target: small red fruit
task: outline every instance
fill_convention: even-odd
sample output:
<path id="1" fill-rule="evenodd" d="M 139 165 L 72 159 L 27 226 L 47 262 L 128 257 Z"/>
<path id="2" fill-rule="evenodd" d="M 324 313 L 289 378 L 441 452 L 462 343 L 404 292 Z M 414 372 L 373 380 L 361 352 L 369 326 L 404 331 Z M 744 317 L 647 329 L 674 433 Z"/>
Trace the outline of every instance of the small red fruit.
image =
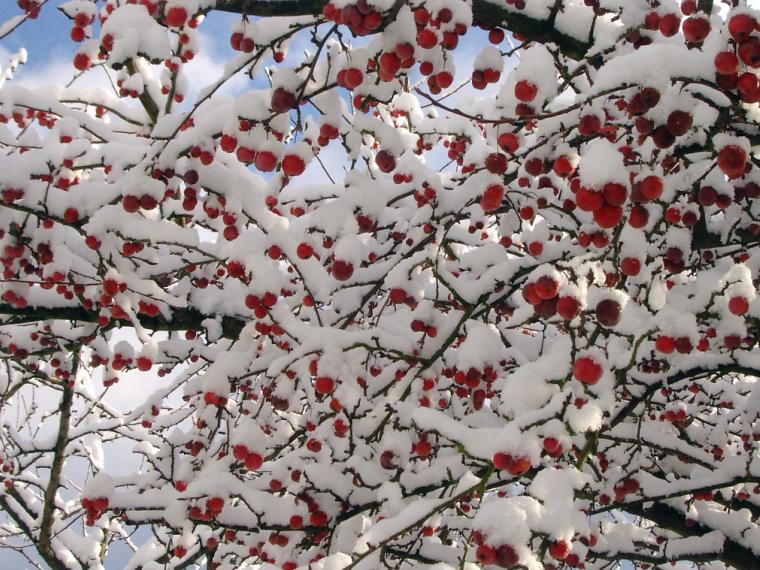
<path id="1" fill-rule="evenodd" d="M 687 41 L 691 43 L 701 43 L 709 34 L 711 30 L 710 22 L 706 18 L 697 16 L 691 16 L 684 21 L 683 26 L 683 32 Z"/>
<path id="2" fill-rule="evenodd" d="M 260 454 L 254 453 L 249 453 L 245 459 L 245 468 L 250 471 L 255 471 L 261 468 L 263 464 L 263 459 Z"/>
<path id="3" fill-rule="evenodd" d="M 335 279 L 339 281 L 345 281 L 349 279 L 352 275 L 354 270 L 353 265 L 349 262 L 342 260 L 335 260 L 332 265 L 332 274 Z"/>
<path id="4" fill-rule="evenodd" d="M 223 509 L 225 501 L 222 497 L 212 497 L 206 500 L 206 506 L 209 511 L 216 513 L 220 513 Z"/>
<path id="5" fill-rule="evenodd" d="M 604 299 L 597 304 L 596 309 L 596 316 L 601 325 L 612 327 L 617 325 L 620 320 L 621 314 L 621 307 L 617 302 L 611 299 Z"/>
<path id="6" fill-rule="evenodd" d="M 249 452 L 248 448 L 242 444 L 237 445 L 233 446 L 233 456 L 236 460 L 241 461 L 245 461 L 246 457 L 248 456 Z"/>
<path id="7" fill-rule="evenodd" d="M 693 124 L 693 118 L 691 114 L 687 112 L 679 110 L 671 112 L 667 119 L 666 125 L 669 132 L 674 136 L 681 136 L 687 133 Z"/>
<path id="8" fill-rule="evenodd" d="M 676 347 L 676 342 L 674 338 L 670 336 L 664 335 L 660 335 L 655 342 L 655 347 L 658 352 L 665 354 L 672 354 Z"/>
<path id="9" fill-rule="evenodd" d="M 277 163 L 277 159 L 275 155 L 270 151 L 261 151 L 256 154 L 255 160 L 255 164 L 256 168 L 262 172 L 270 172 L 274 170 Z"/>
<path id="10" fill-rule="evenodd" d="M 755 28 L 755 22 L 753 17 L 748 14 L 741 14 L 731 17 L 728 23 L 728 28 L 729 32 L 735 41 L 741 43 L 747 40 Z"/>
<path id="11" fill-rule="evenodd" d="M 730 298 L 728 305 L 730 312 L 734 314 L 740 316 L 746 314 L 749 309 L 749 301 L 745 297 L 739 296 L 735 296 Z"/>
<path id="12" fill-rule="evenodd" d="M 626 257 L 622 259 L 620 266 L 621 271 L 624 275 L 629 276 L 634 276 L 638 275 L 641 269 L 641 262 L 638 258 L 630 257 Z"/>
<path id="13" fill-rule="evenodd" d="M 495 467 L 500 470 L 507 470 L 512 463 L 512 456 L 509 454 L 501 452 L 498 452 L 493 455 L 492 460 Z"/>
<path id="14" fill-rule="evenodd" d="M 678 31 L 680 26 L 680 19 L 675 13 L 669 13 L 660 18 L 659 25 L 659 30 L 662 35 L 666 37 L 671 37 L 675 35 Z"/>
<path id="15" fill-rule="evenodd" d="M 557 560 L 563 560 L 567 557 L 570 552 L 571 545 L 568 541 L 562 540 L 558 540 L 552 542 L 549 546 L 549 554 Z"/>
<path id="16" fill-rule="evenodd" d="M 70 36 L 72 41 L 79 42 L 83 41 L 86 35 L 83 27 L 78 26 L 74 26 L 71 30 Z"/>
<path id="17" fill-rule="evenodd" d="M 497 142 L 499 148 L 505 152 L 512 153 L 516 152 L 519 147 L 519 141 L 518 136 L 510 132 L 506 132 L 499 135 Z"/>
<path id="18" fill-rule="evenodd" d="M 612 228 L 618 225 L 622 219 L 623 213 L 622 208 L 605 202 L 600 208 L 593 212 L 594 221 L 601 227 L 607 229 Z"/>
<path id="19" fill-rule="evenodd" d="M 316 393 L 323 395 L 330 394 L 335 388 L 335 382 L 332 378 L 325 376 L 321 376 L 316 379 L 314 384 Z"/>
<path id="20" fill-rule="evenodd" d="M 64 221 L 70 224 L 76 223 L 79 219 L 79 213 L 76 208 L 70 207 L 65 210 L 63 216 Z"/>
<path id="21" fill-rule="evenodd" d="M 168 9 L 166 13 L 166 22 L 169 26 L 174 27 L 180 27 L 184 25 L 188 17 L 187 12 L 184 7 L 179 6 L 175 6 Z"/>
<path id="22" fill-rule="evenodd" d="M 560 298 L 557 303 L 557 312 L 564 320 L 572 320 L 580 314 L 581 308 L 580 302 L 574 297 L 568 295 Z"/>
<path id="23" fill-rule="evenodd" d="M 515 95 L 518 100 L 525 102 L 530 102 L 534 100 L 537 94 L 538 90 L 537 86 L 533 82 L 526 80 L 519 80 L 515 86 Z"/>
<path id="24" fill-rule="evenodd" d="M 485 166 L 488 171 L 495 174 L 502 174 L 506 172 L 508 166 L 507 161 L 507 156 L 501 153 L 490 153 L 485 160 Z"/>
<path id="25" fill-rule="evenodd" d="M 276 113 L 283 113 L 293 108 L 296 104 L 296 98 L 295 94 L 281 87 L 278 87 L 273 91 L 270 104 L 272 110 Z"/>
<path id="26" fill-rule="evenodd" d="M 480 200 L 480 204 L 485 213 L 491 212 L 498 209 L 501 205 L 504 195 L 504 187 L 498 184 L 495 184 L 488 187 L 484 192 Z"/>
<path id="27" fill-rule="evenodd" d="M 543 447 L 545 451 L 551 455 L 557 453 L 561 447 L 560 443 L 558 439 L 554 437 L 546 437 L 543 441 Z"/>
<path id="28" fill-rule="evenodd" d="M 389 173 L 396 168 L 396 161 L 394 156 L 389 152 L 385 150 L 380 150 L 375 157 L 375 162 L 381 172 L 385 173 Z"/>
<path id="29" fill-rule="evenodd" d="M 655 200 L 659 199 L 663 192 L 664 186 L 661 178 L 651 175 L 643 179 L 641 183 L 641 193 L 649 200 Z"/>
<path id="30" fill-rule="evenodd" d="M 380 462 L 381 466 L 385 469 L 395 469 L 397 466 L 395 459 L 395 454 L 390 450 L 386 450 L 382 452 L 380 458 Z"/>
<path id="31" fill-rule="evenodd" d="M 747 154 L 743 148 L 737 145 L 726 145 L 718 151 L 717 160 L 717 165 L 726 175 L 730 179 L 735 179 L 740 177 L 744 174 L 747 162 Z"/>
<path id="32" fill-rule="evenodd" d="M 309 259 L 314 253 L 313 247 L 309 243 L 302 242 L 297 246 L 296 251 L 297 256 L 301 259 Z"/>
<path id="33" fill-rule="evenodd" d="M 609 204 L 617 206 L 624 204 L 627 198 L 627 190 L 622 184 L 612 183 L 606 183 L 602 190 L 604 196 L 604 200 Z"/>
<path id="34" fill-rule="evenodd" d="M 83 53 L 77 53 L 74 58 L 73 64 L 76 69 L 80 71 L 85 71 L 91 66 L 91 62 L 90 58 L 87 54 Z"/>
<path id="35" fill-rule="evenodd" d="M 131 195 L 127 195 L 122 198 L 122 206 L 125 211 L 131 213 L 137 212 L 140 207 L 140 200 L 137 196 Z"/>
<path id="36" fill-rule="evenodd" d="M 530 461 L 527 457 L 515 457 L 512 462 L 507 468 L 507 470 L 510 475 L 517 476 L 521 475 L 525 473 L 530 469 L 532 465 Z"/>
<path id="37" fill-rule="evenodd" d="M 718 73 L 724 75 L 734 75 L 738 70 L 739 61 L 736 55 L 730 51 L 725 52 L 721 52 L 717 54 L 714 60 L 714 65 Z"/>
<path id="38" fill-rule="evenodd" d="M 581 357 L 574 363 L 573 370 L 574 377 L 582 383 L 588 385 L 594 385 L 599 381 L 603 373 L 602 366 L 591 357 Z"/>
<path id="39" fill-rule="evenodd" d="M 282 165 L 284 174 L 290 177 L 298 176 L 304 172 L 305 168 L 304 160 L 299 155 L 287 155 L 283 158 Z"/>
<path id="40" fill-rule="evenodd" d="M 539 298 L 543 300 L 548 300 L 557 296 L 560 285 L 555 279 L 549 276 L 542 276 L 535 282 L 535 291 Z"/>
<path id="41" fill-rule="evenodd" d="M 476 552 L 476 558 L 480 565 L 487 565 L 494 564 L 497 559 L 497 555 L 496 550 L 492 547 L 486 544 L 482 544 L 477 547 Z"/>
<path id="42" fill-rule="evenodd" d="M 512 546 L 505 544 L 498 547 L 496 554 L 497 564 L 503 568 L 510 568 L 518 564 L 520 559 L 517 553 Z"/>

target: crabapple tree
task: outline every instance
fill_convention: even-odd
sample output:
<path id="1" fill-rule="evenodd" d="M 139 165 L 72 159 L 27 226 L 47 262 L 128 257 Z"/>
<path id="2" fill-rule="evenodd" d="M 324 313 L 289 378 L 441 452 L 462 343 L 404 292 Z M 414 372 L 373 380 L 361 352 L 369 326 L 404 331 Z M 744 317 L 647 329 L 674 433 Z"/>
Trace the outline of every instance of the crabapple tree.
<path id="1" fill-rule="evenodd" d="M 751 570 L 760 567 L 760 302 L 755 298 L 760 268 L 760 12 L 743 0 L 305 0 L 18 0 L 18 12 L 0 28 L 1 39 L 49 9 L 71 28 L 71 81 L 51 88 L 26 88 L 14 72 L 28 55 L 15 54 L 0 83 L 0 470 L 0 545 L 36 565 L 57 569 L 132 568 L 300 569 L 657 568 L 678 565 Z M 207 22 L 224 12 L 233 23 L 227 40 L 234 53 L 218 78 L 190 73 Z M 108 89 L 79 87 L 95 74 L 112 79 Z M 130 398 L 116 397 L 125 384 L 136 386 Z"/>

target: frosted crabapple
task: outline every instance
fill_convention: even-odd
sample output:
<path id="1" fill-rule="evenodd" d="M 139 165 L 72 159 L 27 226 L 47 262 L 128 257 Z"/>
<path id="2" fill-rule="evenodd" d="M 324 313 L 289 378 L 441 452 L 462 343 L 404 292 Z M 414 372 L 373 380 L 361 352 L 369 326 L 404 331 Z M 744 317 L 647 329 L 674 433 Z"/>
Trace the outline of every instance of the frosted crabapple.
<path id="1" fill-rule="evenodd" d="M 585 356 L 576 360 L 573 366 L 573 376 L 583 384 L 594 385 L 599 381 L 603 372 L 602 366 L 595 360 L 591 357 Z"/>
<path id="2" fill-rule="evenodd" d="M 296 95 L 293 93 L 282 87 L 278 87 L 272 92 L 271 103 L 270 102 L 272 110 L 276 113 L 283 113 L 294 107 L 296 103 Z"/>
<path id="3" fill-rule="evenodd" d="M 730 144 L 725 146 L 718 151 L 717 160 L 718 167 L 724 172 L 729 179 L 736 179 L 743 175 L 747 164 L 747 154 L 743 148 L 737 145 Z"/>
<path id="4" fill-rule="evenodd" d="M 351 278 L 353 274 L 354 269 L 353 264 L 349 262 L 344 260 L 337 259 L 332 262 L 331 271 L 334 278 L 339 281 L 345 281 Z"/>
<path id="5" fill-rule="evenodd" d="M 495 184 L 487 187 L 480 200 L 480 204 L 485 212 L 491 212 L 497 209 L 501 206 L 504 195 L 504 187 L 499 184 Z"/>
<path id="6" fill-rule="evenodd" d="M 527 102 L 532 102 L 535 98 L 537 94 L 538 90 L 537 86 L 532 82 L 528 80 L 519 80 L 515 86 L 515 95 L 520 101 Z"/>
<path id="7" fill-rule="evenodd" d="M 394 156 L 389 152 L 385 150 L 380 150 L 375 157 L 375 162 L 378 168 L 384 173 L 388 173 L 392 171 L 396 168 L 396 161 Z"/>

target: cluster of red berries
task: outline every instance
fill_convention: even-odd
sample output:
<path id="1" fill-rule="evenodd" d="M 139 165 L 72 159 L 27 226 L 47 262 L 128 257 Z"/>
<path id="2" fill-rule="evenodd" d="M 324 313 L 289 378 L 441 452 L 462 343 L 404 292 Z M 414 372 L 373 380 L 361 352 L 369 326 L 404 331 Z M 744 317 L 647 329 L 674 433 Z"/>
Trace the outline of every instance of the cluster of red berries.
<path id="1" fill-rule="evenodd" d="M 319 135 L 317 139 L 317 144 L 322 147 L 327 146 L 331 140 L 339 139 L 340 133 L 338 127 L 330 123 L 324 123 L 320 125 Z"/>
<path id="2" fill-rule="evenodd" d="M 637 493 L 640 488 L 639 482 L 633 478 L 628 478 L 617 484 L 614 488 L 615 502 L 624 502 L 627 495 Z"/>
<path id="3" fill-rule="evenodd" d="M 679 407 L 675 409 L 672 408 L 667 410 L 659 417 L 660 421 L 663 421 L 675 424 L 684 424 L 686 420 L 686 409 L 682 407 Z"/>
<path id="4" fill-rule="evenodd" d="M 382 15 L 370 4 L 365 0 L 357 0 L 356 3 L 347 5 L 340 9 L 331 3 L 326 4 L 323 8 L 323 16 L 327 19 L 336 23 L 348 26 L 352 33 L 358 36 L 364 36 L 380 28 L 382 21 Z"/>
<path id="5" fill-rule="evenodd" d="M 24 11 L 26 15 L 29 19 L 36 19 L 39 15 L 41 8 L 40 0 L 17 0 L 18 7 Z"/>
<path id="6" fill-rule="evenodd" d="M 396 305 L 401 304 L 405 304 L 412 309 L 417 306 L 417 302 L 414 297 L 410 295 L 402 288 L 397 287 L 389 289 L 388 295 L 389 303 Z"/>
<path id="7" fill-rule="evenodd" d="M 74 18 L 74 23 L 70 33 L 71 39 L 76 42 L 82 42 L 86 37 L 86 28 L 94 22 L 96 16 L 80 12 Z"/>
<path id="8" fill-rule="evenodd" d="M 492 545 L 486 543 L 486 539 L 481 532 L 477 531 L 473 534 L 474 541 L 478 545 L 476 549 L 476 559 L 482 565 L 496 565 L 502 568 L 511 568 L 515 566 L 519 563 L 520 559 L 514 548 L 510 544 Z"/>
<path id="9" fill-rule="evenodd" d="M 9 289 L 3 292 L 0 298 L 6 303 L 10 305 L 20 309 L 26 307 L 28 303 L 27 299 L 21 295 L 18 294 L 14 291 Z"/>
<path id="10" fill-rule="evenodd" d="M 536 281 L 526 283 L 522 290 L 522 295 L 525 300 L 532 305 L 536 314 L 544 318 L 548 318 L 556 314 L 559 308 L 560 298 L 558 297 L 560 286 L 559 282 L 553 277 L 545 275 L 540 277 Z M 577 304 L 572 307 L 564 307 L 569 302 L 563 301 L 563 313 L 572 319 L 577 315 L 576 311 L 579 311 L 581 305 Z M 566 297 L 574 301 L 575 297 Z"/>
<path id="11" fill-rule="evenodd" d="M 17 200 L 23 199 L 24 193 L 23 189 L 17 188 L 5 187 L 0 194 L 4 203 L 11 204 Z"/>
<path id="12" fill-rule="evenodd" d="M 422 190 L 415 189 L 412 195 L 416 202 L 419 209 L 427 205 L 430 205 L 435 208 L 437 204 L 437 193 L 435 189 L 426 182 L 423 181 Z M 410 182 L 412 180 L 403 180 L 406 182 Z"/>
<path id="13" fill-rule="evenodd" d="M 255 44 L 254 39 L 246 35 L 245 31 L 236 31 L 231 34 L 230 39 L 230 45 L 233 50 L 245 53 L 251 53 L 255 48 Z"/>
<path id="14" fill-rule="evenodd" d="M 486 88 L 488 84 L 497 84 L 501 77 L 501 73 L 499 70 L 492 68 L 485 68 L 483 69 L 474 69 L 471 76 L 471 84 L 475 89 L 482 90 Z"/>
<path id="15" fill-rule="evenodd" d="M 671 147 L 675 143 L 676 137 L 687 134 L 693 125 L 693 118 L 691 114 L 686 111 L 680 110 L 674 110 L 668 116 L 665 123 L 658 126 L 650 119 L 640 116 L 637 119 L 635 123 L 636 129 L 639 133 L 638 143 L 641 144 L 650 136 L 653 142 L 657 148 L 664 149 Z"/>
<path id="16" fill-rule="evenodd" d="M 492 456 L 492 462 L 497 469 L 504 471 L 513 476 L 519 476 L 529 471 L 532 466 L 530 459 L 524 456 L 519 456 L 515 457 L 508 453 L 498 452 Z"/>
<path id="17" fill-rule="evenodd" d="M 188 516 L 191 520 L 208 521 L 212 520 L 218 516 L 222 511 L 224 507 L 225 501 L 222 497 L 210 497 L 205 502 L 205 509 L 202 509 L 200 506 L 196 505 L 191 506 L 188 510 Z"/>
<path id="18" fill-rule="evenodd" d="M 260 297 L 257 295 L 250 294 L 246 296 L 245 301 L 246 307 L 254 311 L 255 316 L 260 319 L 262 319 L 266 317 L 270 308 L 276 304 L 277 300 L 277 294 L 270 292 L 266 292 Z"/>
<path id="19" fill-rule="evenodd" d="M 233 457 L 244 464 L 245 468 L 250 471 L 255 471 L 261 468 L 263 464 L 263 458 L 260 454 L 250 451 L 244 444 L 238 444 L 233 447 Z"/>
<path id="20" fill-rule="evenodd" d="M 551 457 L 559 457 L 564 451 L 561 443 L 559 439 L 551 436 L 548 436 L 543 439 L 542 445 L 546 453 Z"/>
<path id="21" fill-rule="evenodd" d="M 411 43 L 405 42 L 400 42 L 392 50 L 386 51 L 380 54 L 376 61 L 371 59 L 367 64 L 370 69 L 377 68 L 380 80 L 385 82 L 392 81 L 401 70 L 411 68 L 415 62 L 415 48 Z M 345 79 L 347 83 L 352 82 L 352 78 L 347 75 Z M 357 80 L 358 76 L 353 78 L 353 82 Z"/>
<path id="22" fill-rule="evenodd" d="M 352 90 L 361 85 L 364 79 L 364 75 L 360 69 L 352 67 L 340 69 L 336 76 L 336 81 L 338 85 L 347 89 Z"/>
<path id="23" fill-rule="evenodd" d="M 452 50 L 456 48 L 460 37 L 466 33 L 468 27 L 460 22 L 455 22 L 453 13 L 448 7 L 441 8 L 435 15 L 423 7 L 419 7 L 414 12 L 414 18 L 417 30 L 416 41 L 417 45 L 424 49 L 431 49 L 440 44 L 445 50 Z M 421 68 L 422 75 L 430 75 Z"/>
<path id="24" fill-rule="evenodd" d="M 124 210 L 130 213 L 136 212 L 140 209 L 151 210 L 157 207 L 158 201 L 152 196 L 148 194 L 141 195 L 143 196 L 129 195 L 122 196 L 122 206 Z"/>
<path id="25" fill-rule="evenodd" d="M 125 355 L 118 352 L 116 352 L 113 357 L 111 364 L 111 368 L 114 370 L 120 370 L 131 367 L 134 363 L 134 359 L 130 356 Z"/>
<path id="26" fill-rule="evenodd" d="M 514 89 L 515 96 L 519 101 L 515 109 L 516 114 L 519 116 L 524 116 L 533 115 L 535 112 L 534 108 L 531 104 L 536 98 L 538 91 L 538 86 L 530 80 L 523 79 L 516 82 Z"/>
<path id="27" fill-rule="evenodd" d="M 676 337 L 675 338 L 669 335 L 663 335 L 659 335 L 655 342 L 655 348 L 659 353 L 667 355 L 671 354 L 676 351 L 680 354 L 689 354 L 694 348 L 690 338 L 688 336 Z"/>
<path id="28" fill-rule="evenodd" d="M 298 176 L 303 173 L 306 167 L 306 163 L 300 155 L 293 153 L 286 153 L 279 161 L 277 156 L 273 151 L 267 150 L 258 150 L 242 145 L 238 146 L 238 140 L 233 134 L 223 134 L 220 140 L 220 148 L 226 152 L 235 152 L 239 161 L 248 164 L 253 163 L 256 168 L 262 172 L 272 172 L 280 165 L 285 176 L 292 177 Z M 200 154 L 201 160 L 203 163 L 203 154 Z M 285 110 L 275 112 L 285 112 Z M 250 129 L 240 129 L 245 131 Z"/>
<path id="29" fill-rule="evenodd" d="M 422 333 L 431 338 L 435 338 L 437 336 L 438 330 L 434 325 L 426 324 L 423 320 L 419 319 L 413 319 L 410 324 L 410 328 L 413 332 Z"/>
<path id="30" fill-rule="evenodd" d="M 220 395 L 212 391 L 206 391 L 203 395 L 204 402 L 209 405 L 212 405 L 218 407 L 226 407 L 228 400 L 228 398 Z"/>
<path id="31" fill-rule="evenodd" d="M 593 189 L 581 186 L 577 191 L 575 196 L 577 207 L 584 211 L 591 212 L 596 223 L 601 227 L 607 229 L 615 227 L 623 219 L 623 206 L 627 200 L 628 194 L 626 187 L 620 183 L 609 182 L 600 189 Z"/>
<path id="32" fill-rule="evenodd" d="M 16 124 L 18 128 L 23 129 L 28 125 L 28 121 L 32 121 L 36 120 L 41 127 L 51 129 L 54 127 L 57 121 L 55 117 L 50 115 L 43 111 L 36 111 L 30 108 L 25 110 L 18 108 L 11 113 L 10 118 L 4 114 L 0 113 L 0 124 L 7 124 L 11 118 Z"/>
<path id="33" fill-rule="evenodd" d="M 109 507 L 109 499 L 104 497 L 95 498 L 91 499 L 84 496 L 81 500 L 81 504 L 86 513 L 86 526 L 93 526 L 95 522 Z"/>
<path id="34" fill-rule="evenodd" d="M 444 140 L 443 147 L 448 149 L 447 155 L 450 160 L 456 160 L 460 167 L 463 163 L 464 156 L 470 143 L 469 139 L 463 136 L 453 137 L 451 140 Z"/>

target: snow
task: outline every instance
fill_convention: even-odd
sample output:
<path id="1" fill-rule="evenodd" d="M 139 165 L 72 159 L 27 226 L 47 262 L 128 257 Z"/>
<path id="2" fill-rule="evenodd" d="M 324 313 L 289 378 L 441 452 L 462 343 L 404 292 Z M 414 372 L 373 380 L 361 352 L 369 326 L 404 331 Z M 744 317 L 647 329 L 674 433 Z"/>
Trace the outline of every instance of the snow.
<path id="1" fill-rule="evenodd" d="M 589 144 L 584 150 L 579 165 L 582 183 L 591 188 L 599 189 L 610 182 L 627 185 L 628 181 L 623 162 L 622 156 L 613 143 L 605 139 L 598 139 Z"/>
<path id="2" fill-rule="evenodd" d="M 142 5 L 125 4 L 119 7 L 111 13 L 101 29 L 101 39 L 106 35 L 111 35 L 113 39 L 113 49 L 109 55 L 109 61 L 120 63 L 137 54 L 142 54 L 150 59 L 166 59 L 170 54 L 169 42 L 164 29 L 150 16 L 146 7 Z"/>

